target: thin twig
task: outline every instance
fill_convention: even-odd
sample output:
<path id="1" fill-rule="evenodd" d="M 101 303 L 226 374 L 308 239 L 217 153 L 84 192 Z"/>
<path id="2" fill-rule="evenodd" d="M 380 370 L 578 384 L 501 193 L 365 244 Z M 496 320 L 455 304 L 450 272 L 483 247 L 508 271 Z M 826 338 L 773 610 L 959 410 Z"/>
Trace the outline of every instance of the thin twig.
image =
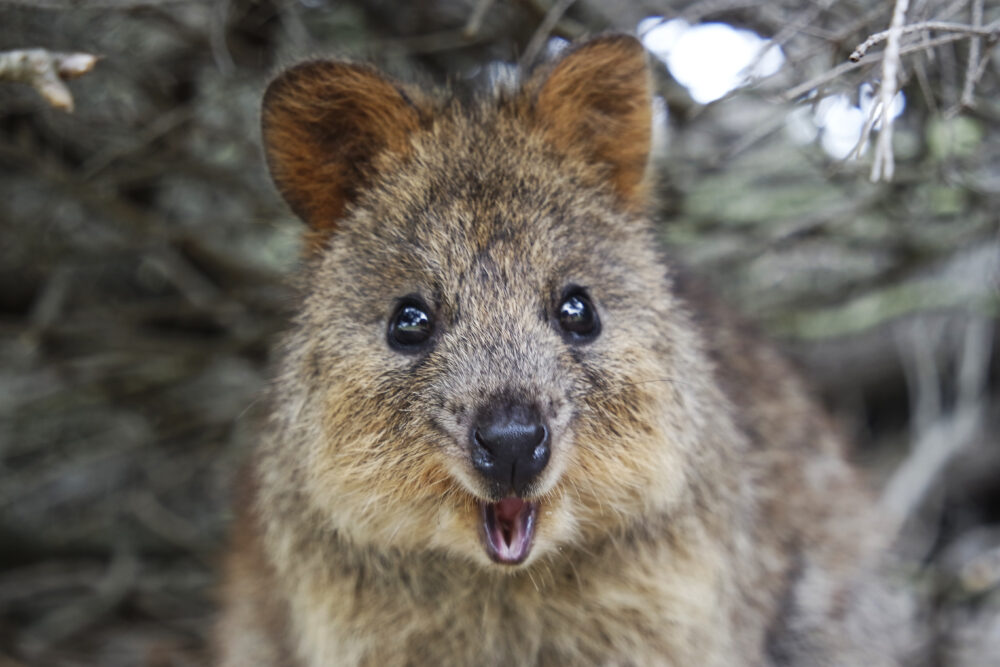
<path id="1" fill-rule="evenodd" d="M 494 38 L 489 30 L 481 31 L 476 35 L 470 37 L 466 35 L 463 29 L 451 29 L 417 35 L 373 41 L 373 48 L 382 49 L 391 47 L 400 49 L 412 55 L 421 54 L 438 53 L 470 46 L 487 42 Z"/>
<path id="2" fill-rule="evenodd" d="M 532 64 L 540 53 L 553 29 L 575 0 L 556 0 L 547 12 L 541 23 L 531 38 L 520 60 L 520 66 L 525 69 Z"/>
<path id="3" fill-rule="evenodd" d="M 481 29 L 483 20 L 486 14 L 495 2 L 495 0 L 478 0 L 463 30 L 463 35 L 467 38 L 475 37 Z"/>
<path id="4" fill-rule="evenodd" d="M 986 67 L 992 58 L 989 53 L 983 53 L 973 75 L 973 85 L 975 85 L 981 78 L 985 71 Z"/>
<path id="5" fill-rule="evenodd" d="M 697 23 L 709 16 L 744 9 L 757 9 L 766 4 L 766 0 L 704 0 L 700 2 L 693 3 L 679 16 L 689 23 Z"/>
<path id="6" fill-rule="evenodd" d="M 966 329 L 963 345 L 964 352 L 959 370 L 957 403 L 961 406 L 983 408 L 987 385 L 992 347 L 994 325 L 992 319 L 973 320 Z"/>
<path id="7" fill-rule="evenodd" d="M 959 345 L 961 352 L 958 386 L 958 399 L 951 413 L 942 414 L 940 401 L 937 397 L 941 388 L 927 383 L 937 383 L 939 376 L 936 368 L 920 371 L 917 394 L 914 398 L 914 442 L 909 455 L 892 476 L 882 495 L 881 504 L 900 527 L 918 508 L 947 464 L 963 449 L 972 443 L 981 432 L 986 402 L 984 398 L 992 348 L 992 322 L 984 318 L 975 318 L 968 323 L 963 339 Z M 919 348 L 915 353 L 915 361 L 919 362 L 922 356 Z M 931 397 L 920 395 L 925 391 L 931 391 Z"/>
<path id="8" fill-rule="evenodd" d="M 823 84 L 838 78 L 842 75 L 866 65 L 878 63 L 883 59 L 884 54 L 880 53 L 872 56 L 864 62 L 845 62 L 813 78 L 786 91 L 780 98 L 784 101 L 793 101 Z M 899 54 L 901 56 L 920 51 L 929 50 L 945 44 L 967 38 L 965 34 L 950 34 L 928 41 L 910 45 L 900 49 Z"/>
<path id="9" fill-rule="evenodd" d="M 30 638 L 25 647 L 32 652 L 37 653 L 67 637 L 89 627 L 112 610 L 135 588 L 140 568 L 138 558 L 132 549 L 126 546 L 118 545 L 103 577 L 94 584 L 93 595 L 80 599 L 74 603 L 54 609 L 33 625 L 28 632 Z"/>
<path id="10" fill-rule="evenodd" d="M 101 11 L 112 10 L 127 10 L 174 5 L 193 4 L 203 2 L 203 0 L 87 0 L 83 2 L 76 0 L 0 0 L 0 5 L 4 5 L 29 8 L 33 10 L 66 11 L 93 10 Z"/>
<path id="11" fill-rule="evenodd" d="M 918 435 L 926 432 L 943 413 L 941 373 L 937 361 L 937 350 L 941 348 L 946 334 L 944 322 L 924 321 L 917 320 L 910 328 L 909 343 L 912 359 L 911 363 L 902 365 L 911 404 L 910 414 L 911 430 Z"/>
<path id="12" fill-rule="evenodd" d="M 226 34 L 230 0 L 217 0 L 212 10 L 208 33 L 210 48 L 217 67 L 222 74 L 229 75 L 235 70 L 235 64 L 226 41 Z"/>
<path id="13" fill-rule="evenodd" d="M 916 75 L 917 81 L 928 109 L 932 116 L 938 114 L 938 106 L 933 93 L 923 58 L 917 57 L 913 65 L 913 68 Z"/>
<path id="14" fill-rule="evenodd" d="M 982 38 L 977 36 L 970 39 L 967 69 L 960 101 L 961 106 L 967 108 L 972 106 L 974 102 L 974 91 L 977 77 L 976 72 L 979 64 Z M 978 28 L 982 25 L 983 17 L 983 0 L 973 0 L 971 9 L 972 15 L 972 26 Z"/>
<path id="15" fill-rule="evenodd" d="M 936 15 L 936 20 L 949 20 L 963 10 L 968 4 L 969 0 L 954 0 L 943 9 L 935 9 Z"/>
<path id="16" fill-rule="evenodd" d="M 751 63 L 744 68 L 745 72 L 751 73 L 755 71 L 766 54 L 774 47 L 784 47 L 788 41 L 800 33 L 805 28 L 814 23 L 821 13 L 829 9 L 837 0 L 823 0 L 789 21 L 773 38 L 765 41 L 759 48 Z"/>
<path id="17" fill-rule="evenodd" d="M 900 35 L 921 31 L 930 31 L 958 33 L 964 36 L 989 37 L 995 36 L 1000 29 L 1000 22 L 995 22 L 987 26 L 962 24 L 936 21 L 929 21 L 906 25 L 900 28 Z M 860 61 L 867 53 L 871 47 L 889 38 L 891 28 L 870 36 L 854 50 L 848 59 L 854 62 Z"/>
<path id="18" fill-rule="evenodd" d="M 9 51 L 0 53 L 0 81 L 9 81 L 29 84 L 39 92 L 52 107 L 72 113 L 74 105 L 72 95 L 63 81 L 83 75 L 92 70 L 98 60 L 97 56 L 85 53 L 63 53 L 51 52 L 44 49 L 28 49 Z"/>
<path id="19" fill-rule="evenodd" d="M 860 136 L 855 146 L 845 159 L 856 158 L 860 158 L 864 153 L 867 148 L 871 133 L 879 118 L 881 103 L 873 103 L 867 117 Z"/>
<path id="20" fill-rule="evenodd" d="M 900 64 L 900 42 L 909 0 L 896 0 L 882 66 L 882 78 L 880 87 L 881 111 L 882 123 L 875 149 L 870 180 L 874 182 L 891 180 L 894 173 L 894 156 L 892 146 L 894 118 L 891 112 L 892 102 L 898 90 L 898 72 Z"/>
<path id="21" fill-rule="evenodd" d="M 1000 547 L 994 547 L 976 555 L 962 567 L 958 574 L 958 581 L 967 593 L 977 594 L 985 592 L 1000 585 Z"/>
<path id="22" fill-rule="evenodd" d="M 159 115 L 147 126 L 130 133 L 128 142 L 123 145 L 113 145 L 109 142 L 106 148 L 88 158 L 81 166 L 79 170 L 82 180 L 89 181 L 114 162 L 124 157 L 133 155 L 182 124 L 190 121 L 195 112 L 193 106 L 185 105 L 176 107 Z M 164 169 L 163 165 L 158 165 L 158 169 Z"/>

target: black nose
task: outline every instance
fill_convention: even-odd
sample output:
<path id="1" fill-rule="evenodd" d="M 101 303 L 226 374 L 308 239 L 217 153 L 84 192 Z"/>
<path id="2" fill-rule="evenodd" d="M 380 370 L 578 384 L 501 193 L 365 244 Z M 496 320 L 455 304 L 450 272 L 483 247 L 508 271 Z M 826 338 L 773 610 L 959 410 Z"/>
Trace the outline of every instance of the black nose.
<path id="1" fill-rule="evenodd" d="M 504 495 L 511 490 L 518 495 L 522 495 L 530 484 L 546 466 L 550 455 L 550 436 L 548 428 L 534 407 L 521 404 L 498 406 L 482 411 L 474 423 L 471 435 L 471 456 L 474 467 L 487 478 L 499 486 L 499 492 Z"/>

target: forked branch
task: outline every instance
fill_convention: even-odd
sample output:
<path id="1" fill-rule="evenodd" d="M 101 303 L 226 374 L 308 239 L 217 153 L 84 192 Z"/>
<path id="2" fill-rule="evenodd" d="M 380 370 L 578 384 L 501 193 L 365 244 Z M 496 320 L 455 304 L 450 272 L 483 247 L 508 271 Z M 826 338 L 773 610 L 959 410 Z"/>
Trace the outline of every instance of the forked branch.
<path id="1" fill-rule="evenodd" d="M 92 70 L 98 60 L 97 56 L 85 53 L 63 53 L 51 52 L 44 49 L 27 49 L 0 52 L 0 81 L 27 83 L 40 93 L 51 106 L 64 111 L 72 112 L 74 107 L 73 97 L 63 81 L 78 77 Z"/>

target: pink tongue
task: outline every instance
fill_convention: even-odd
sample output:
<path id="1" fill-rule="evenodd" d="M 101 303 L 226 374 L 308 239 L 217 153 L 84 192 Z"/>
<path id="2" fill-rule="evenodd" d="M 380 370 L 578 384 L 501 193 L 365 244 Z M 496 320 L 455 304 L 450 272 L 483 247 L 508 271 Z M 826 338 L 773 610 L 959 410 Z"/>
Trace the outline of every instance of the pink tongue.
<path id="1" fill-rule="evenodd" d="M 527 556 L 531 547 L 535 526 L 536 506 L 517 498 L 506 498 L 496 503 L 483 504 L 483 516 L 487 550 L 491 557 L 498 562 L 506 564 L 514 564 L 522 562 Z"/>
<path id="2" fill-rule="evenodd" d="M 517 518 L 525 504 L 524 501 L 518 498 L 505 498 L 494 505 L 496 516 L 499 522 L 503 523 L 512 524 Z"/>

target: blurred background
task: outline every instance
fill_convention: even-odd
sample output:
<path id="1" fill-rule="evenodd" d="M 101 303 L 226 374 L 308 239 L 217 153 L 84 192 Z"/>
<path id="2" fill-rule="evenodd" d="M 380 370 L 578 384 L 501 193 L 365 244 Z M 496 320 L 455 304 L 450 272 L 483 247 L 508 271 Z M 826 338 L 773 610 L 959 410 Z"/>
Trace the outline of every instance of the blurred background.
<path id="1" fill-rule="evenodd" d="M 1000 363 L 997 358 L 1000 267 L 1000 6 L 980 0 L 737 0 L 653 1 L 637 0 L 0 0 L 0 665 L 206 665 L 218 557 L 225 540 L 229 485 L 235 469 L 251 448 L 274 345 L 295 305 L 291 277 L 299 261 L 301 225 L 277 197 L 263 165 L 258 127 L 259 99 L 271 75 L 302 57 L 331 55 L 370 60 L 400 77 L 462 88 L 494 85 L 587 35 L 612 30 L 638 33 L 651 51 L 656 83 L 656 219 L 674 258 L 698 271 L 794 359 L 855 444 L 851 453 L 899 528 L 897 577 L 921 599 L 923 632 L 932 665 L 1000 665 Z M 61 110 L 2 63 L 5 53 L 42 48 L 39 62 L 60 64 L 60 52 L 98 55 L 94 69 L 68 83 L 75 111 Z M 893 6 L 906 5 L 897 61 L 901 93 L 882 83 Z"/>

